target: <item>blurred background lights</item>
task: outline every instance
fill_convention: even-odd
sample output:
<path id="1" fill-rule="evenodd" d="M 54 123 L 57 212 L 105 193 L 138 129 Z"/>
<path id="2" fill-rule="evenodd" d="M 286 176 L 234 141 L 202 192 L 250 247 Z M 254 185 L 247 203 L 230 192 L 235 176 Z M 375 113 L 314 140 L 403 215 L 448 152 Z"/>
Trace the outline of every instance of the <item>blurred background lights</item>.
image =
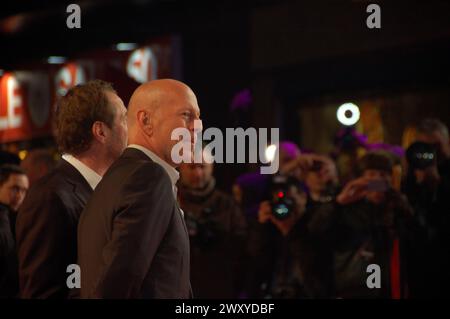
<path id="1" fill-rule="evenodd" d="M 276 154 L 277 148 L 277 146 L 273 144 L 272 144 L 268 146 L 265 151 L 265 155 L 266 159 L 268 162 L 272 162 L 274 159 Z"/>
<path id="2" fill-rule="evenodd" d="M 135 43 L 117 43 L 115 47 L 116 50 L 119 51 L 131 51 L 137 48 L 137 44 Z"/>
<path id="3" fill-rule="evenodd" d="M 337 113 L 337 118 L 340 123 L 347 126 L 351 126 L 355 124 L 359 121 L 360 117 L 360 111 L 357 105 L 356 105 L 352 103 L 344 103 L 338 108 Z"/>
<path id="4" fill-rule="evenodd" d="M 61 56 L 49 56 L 47 62 L 50 64 L 62 64 L 66 62 L 66 58 Z"/>

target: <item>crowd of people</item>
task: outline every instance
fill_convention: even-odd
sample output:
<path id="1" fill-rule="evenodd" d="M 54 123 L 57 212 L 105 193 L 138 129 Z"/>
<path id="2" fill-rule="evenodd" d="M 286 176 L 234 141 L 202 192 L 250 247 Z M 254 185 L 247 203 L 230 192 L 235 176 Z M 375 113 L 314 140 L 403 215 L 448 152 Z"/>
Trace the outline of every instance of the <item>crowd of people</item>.
<path id="1" fill-rule="evenodd" d="M 214 175 L 214 164 L 207 160 L 200 163 L 183 163 L 176 168 L 170 157 L 170 131 L 179 126 L 193 130 L 193 121 L 199 119 L 199 111 L 194 93 L 178 81 L 162 80 L 140 86 L 133 95 L 127 109 L 110 84 L 97 80 L 71 89 L 60 101 L 56 116 L 56 142 L 63 155 L 58 164 L 52 155 L 42 150 L 32 151 L 21 164 L 16 159 L 0 166 L 0 298 L 207 298 L 421 298 L 448 297 L 450 244 L 449 232 L 450 194 L 450 142 L 448 128 L 438 119 L 424 119 L 408 132 L 408 140 L 404 148 L 374 147 L 358 142 L 358 137 L 349 129 L 337 143 L 334 153 L 322 154 L 301 150 L 294 142 L 284 141 L 279 144 L 279 172 L 273 175 L 250 173 L 239 176 L 228 192 L 218 189 Z M 81 290 L 67 287 L 67 265 L 79 264 L 81 268 Z M 373 264 L 379 271 L 372 274 Z"/>
<path id="2" fill-rule="evenodd" d="M 414 139 L 410 139 L 409 144 L 403 155 L 385 148 L 377 150 L 371 148 L 356 151 L 350 147 L 345 150 L 354 157 L 350 162 L 356 164 L 344 170 L 352 176 L 346 183 L 340 183 L 340 171 L 336 164 L 342 151 L 330 155 L 303 153 L 293 143 L 285 142 L 280 145 L 280 174 L 288 177 L 280 185 L 276 177 L 264 177 L 253 174 L 244 175 L 238 179 L 235 193 L 247 217 L 248 227 L 249 284 L 247 290 L 251 297 L 301 298 L 419 298 L 448 297 L 447 287 L 450 277 L 446 270 L 449 266 L 450 244 L 448 233 L 450 211 L 447 197 L 450 193 L 450 146 L 448 128 L 438 119 L 426 119 L 417 125 Z M 372 264 L 380 267 L 380 287 L 372 288 L 367 282 Z M 277 212 L 280 195 L 292 199 L 290 214 L 281 215 Z M 251 191 L 258 188 L 257 198 Z M 354 148 L 362 146 L 352 142 Z"/>
<path id="3" fill-rule="evenodd" d="M 437 298 L 448 297 L 450 243 L 448 232 L 450 211 L 447 197 L 450 193 L 450 142 L 447 127 L 439 120 L 429 118 L 416 125 L 416 132 L 403 153 L 397 147 L 368 147 L 349 139 L 332 154 L 318 154 L 303 151 L 294 143 L 287 141 L 280 143 L 280 169 L 277 175 L 245 174 L 237 178 L 231 194 L 227 195 L 216 189 L 213 174 L 213 164 L 185 164 L 180 167 L 181 176 L 180 203 L 186 213 L 191 240 L 192 284 L 199 297 L 210 298 Z M 367 281 L 371 274 L 369 265 L 379 265 L 379 287 L 371 288 Z M 337 164 L 341 156 L 352 157 L 350 161 L 343 161 L 346 167 L 340 169 Z M 348 179 L 342 183 L 341 171 L 347 172 Z"/>

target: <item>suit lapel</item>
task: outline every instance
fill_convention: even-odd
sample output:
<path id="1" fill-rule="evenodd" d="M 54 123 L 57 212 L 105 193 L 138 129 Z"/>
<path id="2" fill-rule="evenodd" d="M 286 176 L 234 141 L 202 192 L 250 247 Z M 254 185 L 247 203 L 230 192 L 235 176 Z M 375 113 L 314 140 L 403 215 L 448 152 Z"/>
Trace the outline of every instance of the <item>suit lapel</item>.
<path id="1" fill-rule="evenodd" d="M 145 153 L 138 149 L 134 148 L 126 148 L 122 155 L 123 158 L 137 158 L 139 159 L 153 162 L 154 161 L 145 154 Z M 181 212 L 181 209 L 176 198 L 174 198 L 174 199 L 176 206 L 177 213 L 179 216 L 183 225 L 183 227 L 187 236 L 189 237 L 189 236 L 186 224 L 183 216 Z"/>
<path id="2" fill-rule="evenodd" d="M 80 184 L 74 183 L 73 186 L 73 190 L 76 197 L 84 204 L 88 203 L 87 202 L 87 201 L 92 194 L 93 192 L 92 188 L 88 185 Z"/>
<path id="3" fill-rule="evenodd" d="M 67 180 L 73 187 L 73 191 L 75 196 L 84 204 L 85 204 L 93 192 L 92 188 L 78 170 L 65 160 L 62 160 L 60 166 L 61 171 L 65 175 Z"/>

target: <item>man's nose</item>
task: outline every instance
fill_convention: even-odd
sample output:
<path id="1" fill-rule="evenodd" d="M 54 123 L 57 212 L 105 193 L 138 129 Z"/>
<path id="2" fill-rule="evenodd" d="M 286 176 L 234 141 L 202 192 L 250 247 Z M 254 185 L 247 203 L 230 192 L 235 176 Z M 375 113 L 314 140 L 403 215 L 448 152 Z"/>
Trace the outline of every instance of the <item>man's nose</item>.
<path id="1" fill-rule="evenodd" d="M 27 191 L 25 190 L 19 190 L 21 191 L 17 192 L 18 195 L 16 196 L 21 200 L 23 200 L 26 195 Z"/>
<path id="2" fill-rule="evenodd" d="M 203 129 L 203 127 L 202 120 L 198 119 L 196 120 L 194 120 L 192 124 L 190 129 L 196 134 L 200 133 Z"/>
<path id="3" fill-rule="evenodd" d="M 203 170 L 200 168 L 196 168 L 194 172 L 195 177 L 199 179 L 201 179 L 203 176 Z"/>
<path id="4" fill-rule="evenodd" d="M 12 197 L 12 201 L 15 202 L 19 202 L 21 198 L 21 194 L 19 192 L 15 192 L 11 197 Z"/>

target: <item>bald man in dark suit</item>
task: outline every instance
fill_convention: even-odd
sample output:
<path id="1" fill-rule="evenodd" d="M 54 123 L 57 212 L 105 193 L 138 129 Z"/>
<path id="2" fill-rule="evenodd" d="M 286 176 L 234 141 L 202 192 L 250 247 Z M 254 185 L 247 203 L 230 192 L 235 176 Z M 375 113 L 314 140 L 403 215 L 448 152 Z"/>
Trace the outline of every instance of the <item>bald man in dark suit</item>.
<path id="1" fill-rule="evenodd" d="M 199 119 L 199 109 L 195 95 L 189 87 L 182 83 L 174 80 L 157 80 L 141 85 L 134 93 L 128 106 L 128 123 L 129 145 L 122 155 L 109 169 L 88 203 L 81 216 L 78 232 L 78 253 L 81 270 L 81 298 L 188 298 L 192 297 L 189 275 L 190 271 L 189 239 L 182 212 L 177 203 L 175 185 L 179 176 L 171 156 L 172 147 L 178 142 L 171 140 L 171 132 L 177 128 L 187 128 L 192 135 L 192 145 L 195 140 L 194 121 Z"/>

